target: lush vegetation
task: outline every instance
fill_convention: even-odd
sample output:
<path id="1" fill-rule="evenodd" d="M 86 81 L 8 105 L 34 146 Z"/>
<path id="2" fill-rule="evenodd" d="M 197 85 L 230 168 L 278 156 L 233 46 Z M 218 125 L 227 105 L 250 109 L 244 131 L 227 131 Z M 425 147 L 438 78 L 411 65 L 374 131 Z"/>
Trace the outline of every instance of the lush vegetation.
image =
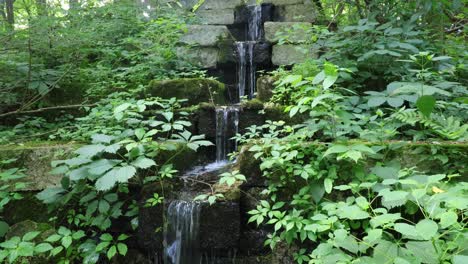
<path id="1" fill-rule="evenodd" d="M 292 119 L 302 116 L 306 121 L 295 126 L 278 120 L 248 128 L 246 132 L 235 137 L 238 142 L 257 161 L 268 187 L 262 192 L 268 198 L 260 201 L 256 209 L 249 212 L 251 224 L 271 232 L 265 244 L 273 249 L 285 244 L 290 246 L 296 263 L 467 263 L 468 255 L 467 219 L 468 193 L 466 162 L 468 131 L 468 79 L 466 35 L 467 1 L 347 1 L 315 0 L 321 23 L 311 27 L 292 27 L 290 31 L 277 34 L 281 44 L 292 43 L 297 30 L 305 33 L 302 43 L 307 61 L 266 73 L 276 80 L 272 98 L 266 104 L 283 106 Z M 35 196 L 47 205 L 52 216 L 49 229 L 28 232 L 22 236 L 5 237 L 10 227 L 0 215 L 0 263 L 28 263 L 33 260 L 61 263 L 96 263 L 126 255 L 138 225 L 139 193 L 145 184 L 160 183 L 162 191 L 146 201 L 144 206 L 153 207 L 164 202 L 164 182 L 179 173 L 173 163 L 185 152 L 212 145 L 203 135 L 193 135 L 188 114 L 182 106 L 184 99 L 141 98 L 140 94 L 149 81 L 183 77 L 204 76 L 203 72 L 176 55 L 177 43 L 191 17 L 181 16 L 177 8 L 162 4 L 154 6 L 151 16 L 133 1 L 116 1 L 111 3 L 70 1 L 69 9 L 62 8 L 62 2 L 0 0 L 0 40 L 4 44 L 0 50 L 0 144 L 46 140 L 75 141 L 82 145 L 66 159 L 54 161 L 52 174 L 64 175 L 60 186 L 42 191 Z M 0 214 L 10 202 L 22 199 L 28 183 L 23 181 L 25 171 L 12 165 L 16 160 L 0 160 Z M 221 174 L 218 184 L 234 188 L 250 179 L 235 170 Z M 210 193 L 195 198 L 213 204 L 226 198 L 212 188 Z M 55 115 L 45 114 L 48 110 L 55 110 Z"/>

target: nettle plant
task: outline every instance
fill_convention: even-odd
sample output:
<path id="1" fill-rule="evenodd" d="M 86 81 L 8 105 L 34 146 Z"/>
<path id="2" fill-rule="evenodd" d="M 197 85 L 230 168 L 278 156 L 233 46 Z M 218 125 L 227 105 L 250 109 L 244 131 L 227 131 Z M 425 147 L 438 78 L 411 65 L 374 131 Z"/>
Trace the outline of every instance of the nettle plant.
<path id="1" fill-rule="evenodd" d="M 468 199 L 467 195 L 468 184 L 454 181 L 460 174 L 447 174 L 428 175 L 419 172 L 414 168 L 402 168 L 395 162 L 384 163 L 378 162 L 371 169 L 366 169 L 366 163 L 373 157 L 378 157 L 380 152 L 386 152 L 386 148 L 379 146 L 368 147 L 358 143 L 349 145 L 335 144 L 327 147 L 320 143 L 309 143 L 308 147 L 303 143 L 284 140 L 272 144 L 251 146 L 250 151 L 262 161 L 260 167 L 270 184 L 265 191 L 271 199 L 261 201 L 255 210 L 250 211 L 251 216 L 249 222 L 269 226 L 274 230 L 265 244 L 274 248 L 282 241 L 300 248 L 293 256 L 298 263 L 465 263 L 468 242 L 466 234 Z"/>
<path id="2" fill-rule="evenodd" d="M 48 204 L 56 215 L 55 222 L 67 226 L 62 228 L 54 238 L 49 238 L 49 242 L 61 241 L 61 245 L 51 250 L 51 255 L 66 264 L 71 259 L 82 260 L 86 263 L 97 263 L 101 254 L 110 259 L 118 254 L 125 255 L 127 251 L 125 240 L 129 237 L 124 234 L 130 232 L 138 226 L 138 209 L 135 192 L 147 182 L 160 181 L 173 176 L 177 172 L 170 163 L 176 156 L 188 149 L 196 151 L 199 147 L 213 145 L 202 136 L 193 135 L 186 130 L 191 123 L 183 119 L 183 114 L 174 112 L 178 103 L 176 99 L 164 100 L 157 97 L 144 100 L 132 100 L 112 106 L 112 120 L 107 121 L 112 123 L 115 130 L 108 134 L 93 134 L 91 144 L 80 147 L 70 159 L 53 161 L 54 173 L 65 175 L 62 180 L 62 186 L 47 189 L 36 195 L 39 199 Z M 119 227 L 119 233 L 108 233 L 117 219 L 127 219 L 128 227 Z M 170 158 L 162 160 L 160 165 L 156 162 L 162 153 L 174 153 Z M 72 241 L 68 237 L 66 243 L 57 235 L 68 236 L 76 232 L 81 232 L 79 236 L 71 235 Z M 153 115 L 149 118 L 145 117 L 146 111 L 152 111 Z M 59 232 L 65 227 L 69 232 Z M 96 112 L 92 111 L 90 115 L 95 116 Z M 158 194 L 158 198 L 164 194 Z"/>

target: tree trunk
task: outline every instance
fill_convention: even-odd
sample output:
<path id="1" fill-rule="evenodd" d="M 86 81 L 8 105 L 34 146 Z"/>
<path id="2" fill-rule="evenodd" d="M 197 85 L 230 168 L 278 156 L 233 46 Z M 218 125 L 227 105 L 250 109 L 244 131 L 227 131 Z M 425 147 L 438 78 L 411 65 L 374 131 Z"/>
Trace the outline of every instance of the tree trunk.
<path id="1" fill-rule="evenodd" d="M 0 14 L 1 18 L 5 21 L 7 21 L 7 19 L 5 11 L 5 0 L 0 0 Z"/>
<path id="2" fill-rule="evenodd" d="M 14 12 L 14 6 L 13 8 L 14 2 L 16 0 L 7 0 L 5 1 L 6 13 L 6 19 L 8 23 L 12 28 L 14 24 L 15 23 Z"/>

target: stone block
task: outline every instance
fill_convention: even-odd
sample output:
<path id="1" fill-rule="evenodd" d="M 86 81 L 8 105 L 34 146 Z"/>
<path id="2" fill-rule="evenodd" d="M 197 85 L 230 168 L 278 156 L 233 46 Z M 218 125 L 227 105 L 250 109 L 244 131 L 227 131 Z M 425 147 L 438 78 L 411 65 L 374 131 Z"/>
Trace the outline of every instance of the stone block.
<path id="1" fill-rule="evenodd" d="M 274 43 L 278 42 L 281 37 L 290 43 L 300 43 L 306 40 L 307 33 L 307 29 L 312 28 L 312 23 L 304 22 L 266 22 L 264 25 L 265 34 L 265 38 L 267 42 Z"/>
<path id="2" fill-rule="evenodd" d="M 196 12 L 196 14 L 199 19 L 199 23 L 209 25 L 229 25 L 234 24 L 235 20 L 234 11 L 234 9 L 222 9 L 218 10 L 206 9 L 201 9 Z"/>
<path id="3" fill-rule="evenodd" d="M 40 191 L 48 187 L 60 186 L 60 182 L 63 175 L 54 175 L 49 173 L 52 169 L 51 162 L 55 160 L 66 159 L 71 156 L 73 151 L 79 146 L 73 143 L 66 144 L 50 142 L 42 143 L 26 143 L 21 146 L 0 146 L 0 160 L 17 159 L 13 164 L 9 164 L 9 167 L 14 168 L 20 168 L 25 169 L 24 173 L 26 177 L 21 179 L 22 182 L 27 182 L 29 183 L 24 190 L 27 191 Z"/>
<path id="4" fill-rule="evenodd" d="M 268 102 L 271 98 L 273 95 L 273 91 L 275 87 L 274 83 L 277 82 L 275 78 L 271 76 L 262 76 L 257 79 L 257 99 L 264 102 Z"/>
<path id="5" fill-rule="evenodd" d="M 243 4 L 243 0 L 205 0 L 205 2 L 201 5 L 199 9 L 232 9 Z"/>
<path id="6" fill-rule="evenodd" d="M 217 46 L 220 42 L 227 41 L 232 41 L 233 39 L 227 27 L 220 25 L 187 25 L 187 33 L 182 36 L 180 41 L 184 44 L 191 45 L 201 46 L 206 47 L 213 47 Z"/>
<path id="7" fill-rule="evenodd" d="M 206 69 L 211 69 L 216 68 L 219 60 L 219 49 L 215 47 L 195 47 L 183 46 L 177 48 L 176 52 L 178 57 L 183 59 L 196 66 Z"/>
<path id="8" fill-rule="evenodd" d="M 222 105 L 226 103 L 225 92 L 225 85 L 215 80 L 199 78 L 193 78 L 191 79 L 184 79 L 162 80 L 164 81 L 156 80 L 150 82 L 150 83 L 144 92 L 147 96 L 154 96 L 168 99 L 172 98 L 187 99 L 187 105 L 196 105 L 203 102 L 212 102 Z"/>
<path id="9" fill-rule="evenodd" d="M 285 22 L 314 22 L 317 18 L 317 14 L 315 6 L 312 4 L 295 4 L 297 5 L 292 5 L 278 6 L 275 10 L 274 16 L 276 21 Z"/>
<path id="10" fill-rule="evenodd" d="M 277 66 L 284 65 L 291 65 L 304 62 L 307 58 L 317 58 L 318 56 L 317 52 L 313 50 L 309 47 L 305 45 L 273 45 L 272 59 L 272 63 Z"/>
<path id="11" fill-rule="evenodd" d="M 303 4 L 305 0 L 263 0 L 262 3 L 263 4 L 272 4 L 276 6 L 284 5 Z M 247 0 L 246 3 L 250 5 L 252 5 L 256 4 L 257 0 Z"/>
<path id="12" fill-rule="evenodd" d="M 204 203 L 201 209 L 200 216 L 200 225 L 199 230 L 200 248 L 203 250 L 210 250 L 238 248 L 240 235 L 240 213 L 239 204 L 234 202 L 218 202 L 210 206 L 208 203 Z"/>

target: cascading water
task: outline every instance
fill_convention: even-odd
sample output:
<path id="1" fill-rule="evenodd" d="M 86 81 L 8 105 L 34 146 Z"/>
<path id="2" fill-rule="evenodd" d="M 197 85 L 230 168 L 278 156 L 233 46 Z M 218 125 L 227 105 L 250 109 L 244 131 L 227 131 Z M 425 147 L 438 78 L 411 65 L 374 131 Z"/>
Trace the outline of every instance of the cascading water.
<path id="1" fill-rule="evenodd" d="M 262 32 L 262 8 L 259 4 L 254 6 L 248 6 L 250 13 L 249 19 L 248 22 L 248 36 L 250 41 L 257 41 L 261 38 Z"/>
<path id="2" fill-rule="evenodd" d="M 227 161 L 229 153 L 236 151 L 237 145 L 235 140 L 231 139 L 238 131 L 239 117 L 239 108 L 235 106 L 224 106 L 216 108 L 216 162 L 222 162 Z"/>
<path id="3" fill-rule="evenodd" d="M 261 39 L 263 33 L 262 20 L 262 8 L 259 4 L 255 6 L 247 6 L 250 14 L 248 21 L 246 38 L 249 40 L 247 41 L 236 42 L 236 45 L 238 57 L 238 79 L 239 99 L 247 93 L 249 99 L 252 99 L 256 90 L 256 66 L 254 62 L 255 56 L 254 52 L 256 43 Z"/>
<path id="4" fill-rule="evenodd" d="M 192 202 L 175 200 L 170 203 L 167 210 L 167 225 L 164 234 L 164 242 L 165 246 L 164 253 L 164 264 L 192 264 L 201 262 L 201 255 L 198 247 L 199 243 L 198 236 L 199 223 L 201 204 L 196 202 Z"/>

